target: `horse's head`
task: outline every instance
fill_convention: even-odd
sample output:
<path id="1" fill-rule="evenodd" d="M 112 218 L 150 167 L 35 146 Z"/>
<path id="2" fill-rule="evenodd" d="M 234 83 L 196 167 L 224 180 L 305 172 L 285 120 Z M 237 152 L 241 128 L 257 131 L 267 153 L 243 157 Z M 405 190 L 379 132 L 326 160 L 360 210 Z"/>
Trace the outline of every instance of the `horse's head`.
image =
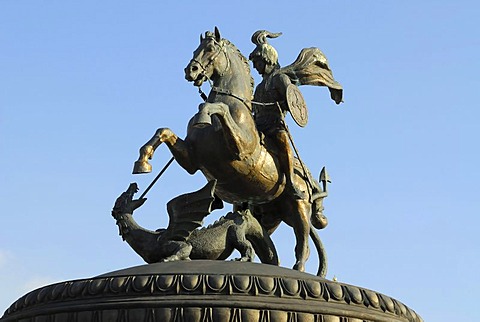
<path id="1" fill-rule="evenodd" d="M 208 79 L 212 79 L 217 75 L 222 76 L 228 67 L 228 60 L 224 40 L 221 38 L 220 33 L 216 26 L 214 33 L 207 31 L 205 36 L 201 35 L 200 40 L 200 44 L 193 54 L 193 57 L 185 69 L 185 77 L 188 81 L 193 82 L 195 86 L 201 86 L 204 81 Z"/>

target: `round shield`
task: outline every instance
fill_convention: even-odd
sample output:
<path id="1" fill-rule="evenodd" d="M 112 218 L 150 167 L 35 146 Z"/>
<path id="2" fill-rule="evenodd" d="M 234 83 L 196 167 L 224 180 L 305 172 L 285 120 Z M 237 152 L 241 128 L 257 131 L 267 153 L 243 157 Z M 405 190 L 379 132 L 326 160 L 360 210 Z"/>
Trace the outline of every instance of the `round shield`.
<path id="1" fill-rule="evenodd" d="M 287 88 L 286 93 L 286 97 L 287 105 L 293 119 L 299 126 L 303 127 L 307 124 L 308 120 L 308 111 L 303 96 L 297 86 L 291 83 Z"/>

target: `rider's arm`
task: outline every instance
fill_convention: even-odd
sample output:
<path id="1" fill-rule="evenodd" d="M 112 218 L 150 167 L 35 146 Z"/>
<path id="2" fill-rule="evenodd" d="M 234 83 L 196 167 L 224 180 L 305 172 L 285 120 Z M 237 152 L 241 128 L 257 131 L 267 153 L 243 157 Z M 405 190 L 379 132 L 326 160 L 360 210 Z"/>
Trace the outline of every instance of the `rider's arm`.
<path id="1" fill-rule="evenodd" d="M 292 83 L 290 79 L 287 75 L 283 74 L 281 74 L 276 77 L 275 78 L 275 85 L 274 85 L 279 95 L 279 101 L 282 102 L 281 105 L 284 110 L 286 107 L 286 95 L 287 87 Z"/>

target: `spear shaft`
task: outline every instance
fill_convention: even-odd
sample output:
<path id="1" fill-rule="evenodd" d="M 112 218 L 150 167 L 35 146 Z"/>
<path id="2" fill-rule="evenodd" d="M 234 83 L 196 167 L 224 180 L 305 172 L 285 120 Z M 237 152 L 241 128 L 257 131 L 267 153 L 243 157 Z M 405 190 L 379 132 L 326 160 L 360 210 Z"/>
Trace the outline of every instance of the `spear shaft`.
<path id="1" fill-rule="evenodd" d="M 174 157 L 171 157 L 171 158 L 155 178 L 150 184 L 139 198 L 140 200 L 144 198 L 145 196 L 162 175 L 164 173 L 174 160 Z"/>

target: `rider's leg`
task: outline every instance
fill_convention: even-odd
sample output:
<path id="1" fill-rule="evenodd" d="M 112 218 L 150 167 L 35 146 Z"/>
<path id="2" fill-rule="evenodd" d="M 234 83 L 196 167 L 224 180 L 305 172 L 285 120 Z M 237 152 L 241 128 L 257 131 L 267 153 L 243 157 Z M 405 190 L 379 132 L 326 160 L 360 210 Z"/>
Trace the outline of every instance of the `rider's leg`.
<path id="1" fill-rule="evenodd" d="M 293 152 L 290 145 L 288 135 L 285 130 L 281 130 L 276 133 L 276 136 L 278 147 L 280 150 L 278 154 L 280 165 L 284 173 L 285 173 L 287 186 L 292 190 L 294 195 L 296 199 L 304 199 L 305 193 L 297 189 L 297 188 L 293 182 L 294 171 L 293 158 Z"/>

